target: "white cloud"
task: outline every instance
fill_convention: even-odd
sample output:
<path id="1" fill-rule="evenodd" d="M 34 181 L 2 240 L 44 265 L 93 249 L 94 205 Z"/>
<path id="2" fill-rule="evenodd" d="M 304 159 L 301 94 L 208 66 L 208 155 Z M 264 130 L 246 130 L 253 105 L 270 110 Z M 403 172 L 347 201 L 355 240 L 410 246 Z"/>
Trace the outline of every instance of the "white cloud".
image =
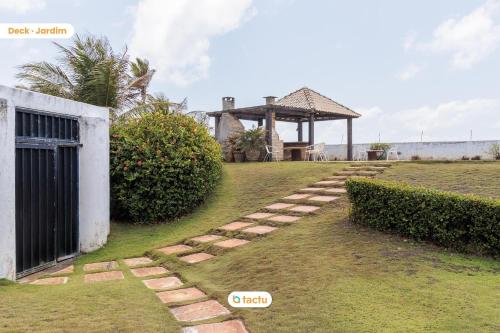
<path id="1" fill-rule="evenodd" d="M 409 80 L 413 78 L 420 72 L 423 70 L 424 66 L 419 65 L 415 64 L 410 64 L 400 72 L 397 76 L 400 80 L 404 81 Z"/>
<path id="2" fill-rule="evenodd" d="M 0 0 L 0 9 L 3 10 L 11 11 L 22 14 L 27 12 L 31 10 L 38 10 L 44 8 L 46 4 L 44 0 Z"/>
<path id="3" fill-rule="evenodd" d="M 458 18 L 452 18 L 447 20 L 442 23 L 434 30 L 432 40 L 425 43 L 417 43 L 413 40 L 408 40 L 404 45 L 405 49 L 416 49 L 438 53 L 449 54 L 451 57 L 451 64 L 454 68 L 463 69 L 467 69 L 478 63 L 490 55 L 497 47 L 500 41 L 500 0 L 488 0 L 483 4 L 468 14 Z"/>
<path id="4" fill-rule="evenodd" d="M 177 0 L 173 1 L 157 0 L 140 0 L 136 8 L 134 25 L 130 45 L 131 55 L 148 58 L 153 66 L 157 71 L 156 77 L 180 85 L 186 85 L 197 80 L 207 77 L 210 64 L 209 48 L 211 38 L 228 32 L 236 28 L 255 14 L 255 10 L 252 6 L 252 0 Z"/>

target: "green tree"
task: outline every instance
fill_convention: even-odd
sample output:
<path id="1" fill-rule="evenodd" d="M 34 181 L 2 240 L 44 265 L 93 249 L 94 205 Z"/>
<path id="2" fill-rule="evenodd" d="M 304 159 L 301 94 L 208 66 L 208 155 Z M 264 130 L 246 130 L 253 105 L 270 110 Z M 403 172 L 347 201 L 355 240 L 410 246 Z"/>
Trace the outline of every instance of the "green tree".
<path id="1" fill-rule="evenodd" d="M 129 63 L 126 51 L 119 53 L 114 52 L 107 38 L 89 35 L 84 37 L 77 35 L 73 38 L 71 46 L 66 47 L 58 43 L 54 43 L 61 55 L 56 64 L 44 61 L 24 64 L 20 66 L 17 76 L 21 81 L 27 84 L 27 89 L 43 93 L 62 97 L 96 105 L 117 108 L 123 108 L 134 104 L 134 94 L 130 86 Z"/>

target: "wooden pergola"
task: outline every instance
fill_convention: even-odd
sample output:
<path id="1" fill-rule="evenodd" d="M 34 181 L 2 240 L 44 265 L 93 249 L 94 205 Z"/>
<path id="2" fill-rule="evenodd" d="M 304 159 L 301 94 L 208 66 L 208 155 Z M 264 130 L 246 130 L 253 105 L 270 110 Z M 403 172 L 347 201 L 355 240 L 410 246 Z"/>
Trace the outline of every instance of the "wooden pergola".
<path id="1" fill-rule="evenodd" d="M 273 96 L 266 97 L 266 104 L 257 106 L 238 108 L 234 108 L 234 99 L 227 97 L 222 100 L 230 102 L 220 111 L 208 112 L 208 115 L 215 118 L 215 135 L 218 139 L 220 119 L 224 113 L 228 113 L 238 119 L 245 120 L 257 121 L 259 127 L 263 125 L 264 119 L 266 128 L 266 141 L 271 144 L 272 136 L 275 126 L 275 121 L 293 122 L 297 124 L 297 135 L 299 143 L 303 141 L 303 123 L 307 121 L 309 134 L 308 141 L 308 145 L 314 145 L 315 121 L 347 120 L 347 159 L 351 161 L 353 157 L 352 140 L 352 119 L 360 117 L 361 115 L 346 107 L 306 87 L 304 87 L 278 100 Z"/>

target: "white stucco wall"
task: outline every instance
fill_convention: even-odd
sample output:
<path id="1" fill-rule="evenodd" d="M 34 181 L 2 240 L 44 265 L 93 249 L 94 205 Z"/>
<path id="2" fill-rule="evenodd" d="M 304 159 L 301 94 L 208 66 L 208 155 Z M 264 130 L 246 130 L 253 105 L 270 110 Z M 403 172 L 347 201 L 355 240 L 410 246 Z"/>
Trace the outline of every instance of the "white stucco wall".
<path id="1" fill-rule="evenodd" d="M 15 279 L 15 185 L 15 106 L 46 112 L 75 116 L 79 117 L 80 131 L 79 166 L 79 227 L 80 249 L 83 253 L 97 249 L 106 243 L 109 231 L 109 109 L 19 89 L 14 89 L 0 85 L 0 278 Z"/>
<path id="2" fill-rule="evenodd" d="M 470 158 L 479 155 L 483 159 L 493 159 L 489 153 L 490 147 L 495 143 L 500 144 L 500 140 L 490 140 L 488 141 L 460 141 L 438 142 L 418 142 L 396 143 L 389 143 L 393 148 L 397 149 L 399 158 L 403 160 L 410 160 L 413 156 L 418 155 L 421 159 L 448 160 L 458 160 L 465 156 Z M 347 156 L 347 150 L 346 145 L 326 145 L 325 150 L 330 160 L 345 160 Z M 357 160 L 358 152 L 369 149 L 370 144 L 353 144 L 353 158 Z"/>

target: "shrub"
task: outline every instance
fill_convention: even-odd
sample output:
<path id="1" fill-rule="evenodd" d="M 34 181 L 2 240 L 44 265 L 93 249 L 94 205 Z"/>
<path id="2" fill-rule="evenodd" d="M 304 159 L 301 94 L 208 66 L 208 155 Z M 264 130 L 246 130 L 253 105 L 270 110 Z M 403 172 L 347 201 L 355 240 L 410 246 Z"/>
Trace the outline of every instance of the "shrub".
<path id="1" fill-rule="evenodd" d="M 348 193 L 352 203 L 351 218 L 353 222 L 369 226 L 382 231 L 391 231 L 414 239 L 431 241 L 436 244 L 461 251 L 492 255 L 496 256 L 500 255 L 500 201 L 471 195 L 465 195 L 410 186 L 406 184 L 370 179 L 349 179 L 346 184 Z"/>
<path id="2" fill-rule="evenodd" d="M 114 123 L 111 128 L 110 157 L 112 207 L 112 214 L 115 218 L 131 220 L 135 222 L 159 222 L 178 217 L 193 210 L 214 188 L 221 175 L 222 167 L 220 146 L 210 135 L 207 129 L 190 117 L 179 114 L 167 114 L 158 112 L 144 114 L 139 118 L 131 118 Z"/>
<path id="3" fill-rule="evenodd" d="M 413 155 L 411 156 L 411 160 L 417 161 L 415 160 L 421 160 L 421 157 L 418 155 Z"/>
<path id="4" fill-rule="evenodd" d="M 386 151 L 390 149 L 391 147 L 391 145 L 386 143 L 373 143 L 371 144 L 370 145 L 370 150 L 381 150 Z"/>
<path id="5" fill-rule="evenodd" d="M 480 155 L 476 155 L 472 157 L 471 156 L 471 160 L 481 160 L 481 156 Z"/>
<path id="6" fill-rule="evenodd" d="M 492 144 L 489 150 L 489 152 L 495 160 L 500 160 L 500 144 Z"/>

